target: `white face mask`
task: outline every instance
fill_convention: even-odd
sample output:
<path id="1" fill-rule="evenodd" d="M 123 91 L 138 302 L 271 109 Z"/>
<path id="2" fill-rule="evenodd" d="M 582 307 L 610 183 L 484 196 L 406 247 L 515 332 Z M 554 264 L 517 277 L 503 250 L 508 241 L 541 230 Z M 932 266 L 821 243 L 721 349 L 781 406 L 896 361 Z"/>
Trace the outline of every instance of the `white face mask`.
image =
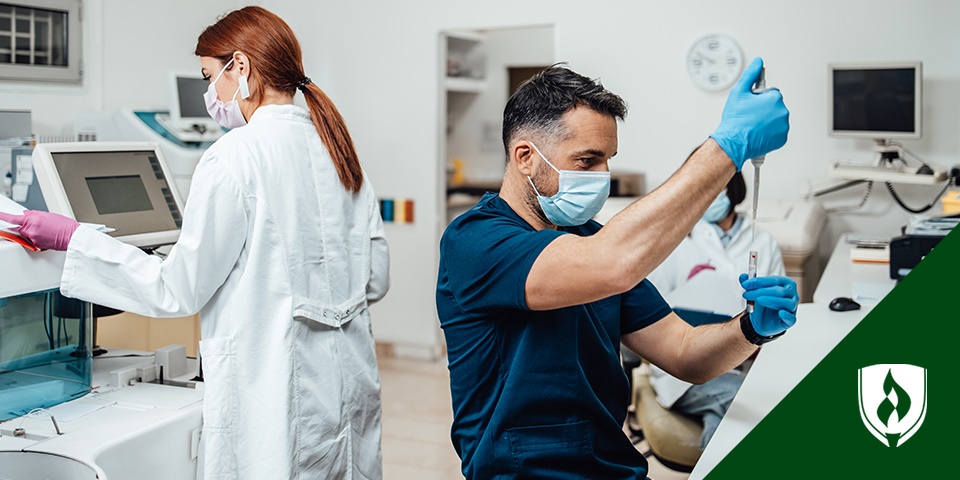
<path id="1" fill-rule="evenodd" d="M 563 170 L 557 169 L 539 150 L 535 145 L 530 142 L 534 149 L 548 165 L 559 173 L 559 185 L 558 192 L 551 197 L 542 196 L 528 175 L 528 179 L 538 196 L 538 201 L 544 214 L 549 221 L 558 226 L 577 226 L 585 224 L 601 210 L 609 194 L 610 186 L 610 172 L 602 172 Z"/>
<path id="2" fill-rule="evenodd" d="M 223 127 L 232 129 L 246 125 L 246 120 L 243 115 L 236 100 L 238 93 L 244 100 L 250 96 L 246 75 L 240 75 L 239 80 L 239 87 L 229 102 L 224 102 L 219 99 L 215 86 L 216 82 L 220 79 L 227 68 L 235 61 L 232 58 L 223 68 L 214 80 L 208 87 L 207 92 L 204 93 L 204 99 L 207 111 L 214 120 Z"/>

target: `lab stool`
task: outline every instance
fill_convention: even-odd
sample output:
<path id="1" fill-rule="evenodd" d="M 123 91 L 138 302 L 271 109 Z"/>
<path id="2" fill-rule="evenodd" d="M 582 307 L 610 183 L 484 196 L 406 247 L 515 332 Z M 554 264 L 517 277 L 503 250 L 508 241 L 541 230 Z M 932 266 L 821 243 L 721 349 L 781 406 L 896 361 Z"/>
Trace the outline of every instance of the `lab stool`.
<path id="1" fill-rule="evenodd" d="M 656 398 L 656 394 L 649 381 L 648 372 L 649 364 L 632 370 L 632 411 L 629 415 L 633 415 L 649 445 L 651 451 L 643 453 L 645 457 L 653 454 L 660 463 L 673 470 L 690 473 L 701 456 L 700 440 L 703 430 L 702 424 L 698 420 L 670 410 L 660 405 Z"/>

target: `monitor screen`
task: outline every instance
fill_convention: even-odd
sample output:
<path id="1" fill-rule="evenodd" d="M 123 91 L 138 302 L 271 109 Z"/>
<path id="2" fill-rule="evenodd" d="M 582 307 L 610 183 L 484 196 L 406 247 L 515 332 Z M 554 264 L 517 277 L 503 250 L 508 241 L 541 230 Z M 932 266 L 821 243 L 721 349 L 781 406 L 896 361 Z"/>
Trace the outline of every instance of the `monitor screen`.
<path id="1" fill-rule="evenodd" d="M 209 114 L 206 110 L 203 95 L 208 90 L 209 82 L 200 77 L 176 76 L 176 83 L 177 101 L 179 108 L 179 118 L 209 118 Z"/>
<path id="2" fill-rule="evenodd" d="M 830 65 L 829 72 L 830 101 L 829 108 L 830 132 L 831 136 L 882 139 L 915 139 L 921 136 L 922 75 L 919 62 L 897 64 L 877 65 Z"/>
<path id="3" fill-rule="evenodd" d="M 148 211 L 153 208 L 142 179 L 137 175 L 128 175 L 124 176 L 89 177 L 85 179 L 98 213 L 102 215 L 117 213 Z"/>
<path id="4" fill-rule="evenodd" d="M 138 246 L 153 246 L 176 242 L 182 223 L 181 202 L 157 144 L 146 142 L 82 142 L 39 145 L 34 150 L 34 163 L 43 193 L 50 211 L 70 216 L 80 222 L 104 225 L 115 230 L 110 235 Z"/>

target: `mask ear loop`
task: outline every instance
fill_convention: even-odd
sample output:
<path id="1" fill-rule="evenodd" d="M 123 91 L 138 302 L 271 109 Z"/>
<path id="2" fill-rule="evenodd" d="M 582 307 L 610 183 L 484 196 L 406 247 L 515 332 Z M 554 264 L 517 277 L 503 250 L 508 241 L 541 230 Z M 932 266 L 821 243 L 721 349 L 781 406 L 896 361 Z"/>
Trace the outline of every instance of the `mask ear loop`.
<path id="1" fill-rule="evenodd" d="M 539 150 L 531 140 L 530 144 L 541 158 L 552 168 L 559 174 L 561 172 L 556 167 L 552 165 L 552 164 Z M 538 196 L 543 196 L 539 192 L 535 185 L 532 181 L 531 177 L 528 175 L 527 177 L 529 182 L 534 189 Z"/>
<path id="2" fill-rule="evenodd" d="M 234 59 L 232 57 L 225 65 L 218 74 L 217 76 L 211 84 L 211 85 L 215 85 L 219 79 L 220 78 L 221 78 L 226 69 L 233 63 Z"/>
<path id="3" fill-rule="evenodd" d="M 558 173 L 560 173 L 560 170 L 555 167 L 540 151 L 536 146 L 536 145 L 531 142 L 529 142 L 530 144 L 542 159 L 552 168 Z"/>

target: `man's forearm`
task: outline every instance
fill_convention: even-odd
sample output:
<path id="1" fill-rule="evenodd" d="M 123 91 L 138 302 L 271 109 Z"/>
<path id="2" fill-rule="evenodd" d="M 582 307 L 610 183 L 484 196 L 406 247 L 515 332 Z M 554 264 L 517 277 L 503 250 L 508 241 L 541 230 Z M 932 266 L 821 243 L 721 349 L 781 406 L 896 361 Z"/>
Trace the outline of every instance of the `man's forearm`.
<path id="1" fill-rule="evenodd" d="M 602 245 L 599 250 L 624 255 L 620 260 L 629 269 L 625 273 L 638 282 L 644 278 L 672 252 L 727 183 L 736 170 L 734 164 L 714 140 L 708 139 L 668 181 L 612 218 L 592 240 Z"/>
<path id="2" fill-rule="evenodd" d="M 683 360 L 678 377 L 692 383 L 702 383 L 712 379 L 734 368 L 755 352 L 758 347 L 748 341 L 741 331 L 740 322 L 741 314 L 724 323 L 705 325 L 693 328 L 689 332 L 682 345 L 682 354 L 677 357 Z"/>

